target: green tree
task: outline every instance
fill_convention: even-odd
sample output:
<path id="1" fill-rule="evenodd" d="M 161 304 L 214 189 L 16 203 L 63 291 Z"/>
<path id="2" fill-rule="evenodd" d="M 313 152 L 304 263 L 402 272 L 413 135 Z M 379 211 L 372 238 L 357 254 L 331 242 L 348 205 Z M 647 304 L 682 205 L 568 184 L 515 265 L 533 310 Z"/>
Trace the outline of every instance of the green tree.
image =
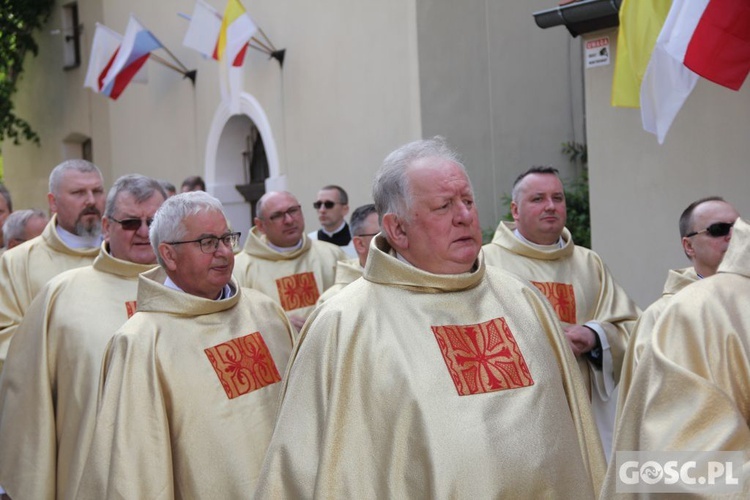
<path id="1" fill-rule="evenodd" d="M 11 138 L 15 144 L 19 144 L 22 139 L 39 143 L 39 137 L 27 121 L 16 115 L 13 108 L 12 98 L 19 78 L 23 70 L 23 64 L 26 54 L 30 53 L 36 56 L 38 52 L 38 46 L 33 36 L 34 31 L 42 27 L 47 20 L 54 4 L 54 0 L 0 0 L 0 141 Z"/>

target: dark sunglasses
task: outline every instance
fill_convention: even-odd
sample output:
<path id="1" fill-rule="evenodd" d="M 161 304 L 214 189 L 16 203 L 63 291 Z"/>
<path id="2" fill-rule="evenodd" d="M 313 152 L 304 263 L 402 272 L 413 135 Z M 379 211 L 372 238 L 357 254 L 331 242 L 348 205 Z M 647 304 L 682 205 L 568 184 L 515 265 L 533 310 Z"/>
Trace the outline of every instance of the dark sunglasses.
<path id="1" fill-rule="evenodd" d="M 118 220 L 110 216 L 109 219 L 120 224 L 124 230 L 129 231 L 135 231 L 139 230 L 141 226 L 144 221 L 143 219 L 135 218 L 126 219 L 122 220 Z M 146 218 L 145 221 L 146 226 L 149 228 L 153 221 L 153 218 Z"/>
<path id="2" fill-rule="evenodd" d="M 319 201 L 317 201 L 313 203 L 313 208 L 317 210 L 320 209 L 322 205 L 323 206 L 327 209 L 332 209 L 337 203 L 338 202 L 328 201 L 323 201 L 325 202 Z"/>
<path id="3" fill-rule="evenodd" d="M 734 223 L 718 222 L 710 225 L 706 228 L 702 230 L 693 232 L 686 235 L 686 237 L 691 237 L 701 233 L 706 232 L 712 237 L 722 237 L 728 235 L 730 231 Z"/>

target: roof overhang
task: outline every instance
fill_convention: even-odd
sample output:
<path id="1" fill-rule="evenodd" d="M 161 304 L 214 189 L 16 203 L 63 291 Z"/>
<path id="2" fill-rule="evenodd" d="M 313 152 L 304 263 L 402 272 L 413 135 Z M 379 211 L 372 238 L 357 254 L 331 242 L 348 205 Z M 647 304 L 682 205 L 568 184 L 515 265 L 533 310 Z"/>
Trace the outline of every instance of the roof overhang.
<path id="1" fill-rule="evenodd" d="M 536 24 L 543 29 L 561 25 L 565 26 L 573 37 L 591 32 L 614 27 L 619 25 L 618 13 L 622 0 L 582 0 L 546 10 L 533 13 Z"/>

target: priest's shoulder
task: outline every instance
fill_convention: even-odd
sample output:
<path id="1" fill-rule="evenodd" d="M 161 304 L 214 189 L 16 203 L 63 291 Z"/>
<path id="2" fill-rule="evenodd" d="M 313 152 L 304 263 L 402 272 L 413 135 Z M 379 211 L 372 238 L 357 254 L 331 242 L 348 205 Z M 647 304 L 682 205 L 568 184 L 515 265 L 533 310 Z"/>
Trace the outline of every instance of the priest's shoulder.
<path id="1" fill-rule="evenodd" d="M 241 291 L 243 300 L 250 300 L 253 304 L 273 306 L 274 307 L 278 307 L 277 303 L 270 297 L 260 291 L 243 285 L 241 287 Z"/>
<path id="2" fill-rule="evenodd" d="M 490 285 L 502 284 L 504 286 L 516 286 L 519 288 L 524 288 L 532 286 L 528 280 L 513 272 L 504 268 L 491 265 L 486 265 L 486 273 L 485 280 L 489 282 Z"/>
<path id="3" fill-rule="evenodd" d="M 336 260 L 345 260 L 348 258 L 344 251 L 338 246 L 332 243 L 322 241 L 318 240 L 311 240 L 311 249 L 317 254 L 323 256 L 329 256 Z"/>

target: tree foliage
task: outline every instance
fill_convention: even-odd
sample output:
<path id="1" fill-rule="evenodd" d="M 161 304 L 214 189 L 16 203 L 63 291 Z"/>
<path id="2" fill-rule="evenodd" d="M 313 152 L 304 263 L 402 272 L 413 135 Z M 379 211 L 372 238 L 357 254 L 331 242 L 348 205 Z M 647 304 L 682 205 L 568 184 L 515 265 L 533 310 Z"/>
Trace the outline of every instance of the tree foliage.
<path id="1" fill-rule="evenodd" d="M 570 231 L 574 243 L 591 249 L 591 232 L 589 202 L 589 190 L 587 156 L 587 144 L 572 142 L 563 142 L 561 152 L 567 156 L 570 163 L 579 167 L 581 172 L 578 177 L 568 182 L 565 191 L 567 214 L 566 226 Z M 490 243 L 494 235 L 495 227 L 483 230 L 483 243 Z M 505 206 L 510 207 L 511 196 L 506 194 L 502 197 L 502 201 Z M 502 220 L 513 221 L 510 208 Z"/>
<path id="2" fill-rule="evenodd" d="M 23 70 L 23 64 L 25 57 L 28 52 L 36 56 L 38 52 L 38 46 L 33 37 L 34 31 L 42 27 L 47 20 L 54 4 L 54 0 L 0 0 L 0 141 L 10 137 L 17 145 L 23 139 L 39 143 L 39 137 L 33 130 L 28 122 L 15 114 L 13 107 L 12 99 L 19 77 Z"/>

